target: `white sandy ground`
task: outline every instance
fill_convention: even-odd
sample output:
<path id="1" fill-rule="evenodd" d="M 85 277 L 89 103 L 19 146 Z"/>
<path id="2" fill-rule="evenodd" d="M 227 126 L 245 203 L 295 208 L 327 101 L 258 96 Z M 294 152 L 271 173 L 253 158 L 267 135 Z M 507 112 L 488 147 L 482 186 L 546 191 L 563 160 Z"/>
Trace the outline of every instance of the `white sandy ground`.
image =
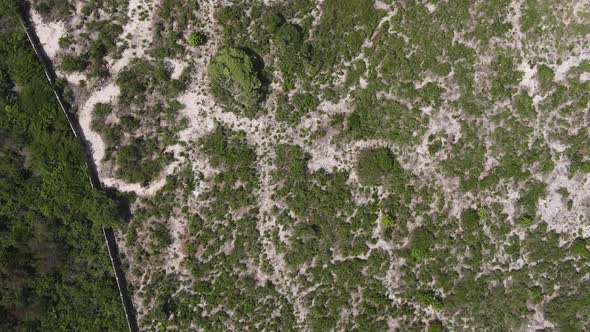
<path id="1" fill-rule="evenodd" d="M 31 10 L 31 17 L 36 33 L 43 48 L 48 57 L 52 59 L 56 57 L 57 54 L 60 49 L 59 43 L 59 39 L 64 35 L 65 31 L 65 24 L 63 21 L 53 22 L 44 22 L 40 14 L 36 10 Z"/>
<path id="2" fill-rule="evenodd" d="M 105 155 L 105 145 L 100 135 L 91 129 L 91 125 L 93 118 L 93 113 L 95 105 L 99 103 L 108 103 L 115 102 L 120 93 L 119 86 L 114 83 L 111 83 L 94 91 L 83 106 L 82 106 L 78 115 L 80 125 L 87 141 L 91 142 L 90 146 L 93 158 L 99 174 L 101 174 L 102 161 Z"/>
<path id="3" fill-rule="evenodd" d="M 179 79 L 184 70 L 188 65 L 189 64 L 184 61 L 183 61 L 176 59 L 169 59 L 166 61 L 171 70 L 170 78 L 174 80 L 175 79 Z"/>
<path id="4" fill-rule="evenodd" d="M 32 23 L 35 29 L 35 31 L 44 50 L 47 55 L 53 62 L 55 64 L 60 52 L 59 39 L 65 35 L 66 31 L 66 22 L 62 21 L 45 22 L 40 14 L 32 8 L 30 14 Z M 85 80 L 86 76 L 81 73 L 66 73 L 55 67 L 56 74 L 61 77 L 65 77 L 70 84 L 77 85 L 81 80 Z"/>
<path id="5" fill-rule="evenodd" d="M 390 10 L 390 5 L 386 3 L 385 2 L 380 0 L 376 0 L 374 3 L 374 8 L 376 9 L 383 10 L 387 11 Z"/>
<path id="6" fill-rule="evenodd" d="M 578 66 L 585 60 L 590 60 L 590 46 L 588 46 L 581 49 L 580 54 L 567 57 L 562 63 L 553 65 L 553 69 L 555 73 L 555 77 L 554 80 L 558 82 L 563 82 L 565 79 L 567 74 L 571 68 Z M 589 40 L 589 45 L 590 45 L 590 41 Z"/>
<path id="7" fill-rule="evenodd" d="M 523 73 L 523 78 L 519 84 L 521 88 L 523 88 L 527 91 L 530 96 L 535 96 L 538 92 L 538 82 L 536 79 L 537 70 L 536 66 L 532 66 L 525 62 L 523 62 L 516 68 Z"/>

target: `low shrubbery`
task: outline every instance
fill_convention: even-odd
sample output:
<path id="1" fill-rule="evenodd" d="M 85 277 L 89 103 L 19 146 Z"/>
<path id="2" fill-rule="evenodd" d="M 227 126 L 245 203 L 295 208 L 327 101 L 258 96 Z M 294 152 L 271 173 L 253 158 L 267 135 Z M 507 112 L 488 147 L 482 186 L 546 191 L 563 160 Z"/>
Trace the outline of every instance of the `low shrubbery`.
<path id="1" fill-rule="evenodd" d="M 168 154 L 161 154 L 155 141 L 149 140 L 135 140 L 126 145 L 121 147 L 117 153 L 117 157 L 118 175 L 123 179 L 129 182 L 145 184 L 149 182 L 159 174 L 165 162 L 172 157 Z"/>
<path id="2" fill-rule="evenodd" d="M 388 148 L 366 149 L 359 154 L 356 167 L 356 170 L 360 183 L 366 186 L 385 185 L 392 181 L 399 181 L 404 176 L 404 172 L 392 153 Z"/>

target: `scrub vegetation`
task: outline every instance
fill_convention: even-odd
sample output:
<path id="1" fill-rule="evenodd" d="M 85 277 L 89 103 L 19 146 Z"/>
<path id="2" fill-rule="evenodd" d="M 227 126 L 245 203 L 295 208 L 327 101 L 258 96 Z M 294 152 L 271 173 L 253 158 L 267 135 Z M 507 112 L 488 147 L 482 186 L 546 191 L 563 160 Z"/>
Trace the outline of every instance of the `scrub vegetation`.
<path id="1" fill-rule="evenodd" d="M 115 11 L 111 2 L 66 1 L 69 6 L 53 6 L 46 0 L 33 2 L 33 10 L 46 20 L 35 24 L 63 24 L 64 34 L 53 60 L 64 75 L 64 90 L 71 89 L 72 105 L 79 105 L 80 123 L 91 145 L 102 181 L 130 195 L 131 213 L 128 227 L 119 230 L 119 242 L 140 326 L 143 330 L 420 331 L 490 330 L 495 331 L 582 331 L 590 328 L 590 226 L 590 162 L 588 114 L 590 83 L 588 4 L 577 1 L 469 1 L 312 0 L 290 1 L 126 1 Z M 1 85 L 12 94 L 28 93 L 21 82 L 29 67 L 17 65 L 27 58 L 9 58 Z M 29 123 L 18 103 L 6 103 L 10 130 L 20 130 Z M 18 154 L 16 159 L 39 176 L 34 152 L 58 147 L 50 144 Z"/>

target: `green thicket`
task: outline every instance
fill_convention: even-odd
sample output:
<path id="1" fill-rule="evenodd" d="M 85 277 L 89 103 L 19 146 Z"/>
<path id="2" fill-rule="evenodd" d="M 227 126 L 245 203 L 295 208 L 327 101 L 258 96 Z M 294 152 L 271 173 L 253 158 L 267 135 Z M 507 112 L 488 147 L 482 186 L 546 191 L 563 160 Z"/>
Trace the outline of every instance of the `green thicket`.
<path id="1" fill-rule="evenodd" d="M 312 63 L 310 69 L 312 73 L 323 75 L 333 70 L 336 65 L 343 61 L 349 61 L 361 50 L 363 42 L 372 35 L 379 22 L 379 20 L 386 12 L 374 8 L 374 1 L 368 0 L 328 0 L 322 5 L 323 9 L 322 18 L 315 35 L 315 39 L 312 41 L 313 55 L 311 59 Z"/>
<path id="2" fill-rule="evenodd" d="M 69 1 L 59 0 L 33 0 L 32 2 L 34 6 L 42 15 L 50 17 L 53 19 L 63 19 L 68 17 L 74 10 L 75 12 L 75 8 Z"/>
<path id="3" fill-rule="evenodd" d="M 93 77 L 104 78 L 110 75 L 105 57 L 114 55 L 121 51 L 117 44 L 118 37 L 123 31 L 122 26 L 113 19 L 98 20 L 90 19 L 85 24 L 85 28 L 93 33 L 82 33 L 83 38 L 80 42 L 84 46 L 80 49 L 72 53 L 66 53 L 63 57 L 59 65 L 60 69 L 66 72 L 75 72 L 88 70 L 89 77 Z M 70 45 L 74 43 L 74 37 L 68 34 L 59 39 L 60 47 L 67 50 Z M 88 6 L 93 2 L 89 2 L 84 8 L 86 10 L 91 10 Z"/>
<path id="4" fill-rule="evenodd" d="M 202 32 L 194 32 L 189 35 L 188 41 L 189 45 L 194 47 L 203 45 L 207 42 L 207 38 L 205 34 Z"/>
<path id="5" fill-rule="evenodd" d="M 117 155 L 117 159 L 118 175 L 123 179 L 132 183 L 136 183 L 147 184 L 159 174 L 165 162 L 171 159 L 171 155 L 166 153 L 161 153 L 158 148 L 157 142 L 150 140 L 134 139 L 129 143 L 119 148 Z"/>
<path id="6" fill-rule="evenodd" d="M 169 146 L 176 143 L 176 134 L 183 123 L 178 121 L 178 111 L 183 107 L 175 98 L 185 89 L 188 78 L 188 72 L 183 72 L 179 79 L 171 79 L 169 71 L 162 60 L 156 60 L 152 61 L 137 59 L 119 73 L 116 81 L 121 91 L 117 105 L 106 105 L 98 104 L 95 108 L 93 116 L 93 128 L 101 134 L 104 141 L 108 144 L 106 159 L 116 160 L 117 172 L 120 177 L 127 181 L 137 183 L 146 184 L 152 180 L 159 174 L 165 163 L 171 159 L 171 153 L 165 153 L 165 149 Z M 112 112 L 119 121 L 107 122 L 107 118 Z"/>
<path id="7" fill-rule="evenodd" d="M 235 210 L 253 205 L 255 201 L 252 192 L 258 188 L 258 181 L 255 166 L 256 155 L 254 149 L 247 144 L 244 132 L 239 132 L 235 133 L 227 128 L 220 126 L 217 130 L 201 141 L 203 150 L 208 156 L 213 167 L 221 168 L 222 172 L 215 176 L 215 188 L 210 194 L 218 197 L 219 202 L 208 211 L 213 214 L 204 217 L 215 219 L 219 219 L 228 218 L 225 214 L 228 209 Z"/>
<path id="8" fill-rule="evenodd" d="M 27 331 L 124 330 L 126 326 L 122 307 L 100 227 L 120 224 L 118 206 L 101 192 L 91 189 L 86 172 L 84 152 L 77 139 L 72 134 L 41 68 L 18 21 L 18 14 L 14 1 L 4 0 L 0 2 L 0 75 L 2 82 L 0 89 L 0 313 L 0 329 L 5 331 L 20 330 Z"/>
<path id="9" fill-rule="evenodd" d="M 141 296 L 150 309 L 145 318 L 146 325 L 155 321 L 164 328 L 171 327 L 187 330 L 197 327 L 207 331 L 223 330 L 232 323 L 247 328 L 255 325 L 258 329 L 293 331 L 296 324 L 292 306 L 277 290 L 272 282 L 258 282 L 256 272 L 251 270 L 251 266 L 261 261 L 262 244 L 258 241 L 259 232 L 256 226 L 257 210 L 253 209 L 257 196 L 258 180 L 255 165 L 257 159 L 254 148 L 247 143 L 243 132 L 234 132 L 221 126 L 212 133 L 203 137 L 198 142 L 210 164 L 218 171 L 209 188 L 200 193 L 199 199 L 210 203 L 201 207 L 197 213 L 184 211 L 182 217 L 189 221 L 188 233 L 182 235 L 185 241 L 187 254 L 192 258 L 185 263 L 196 280 L 188 291 L 179 291 L 179 283 L 176 275 L 162 272 L 153 273 L 150 281 L 142 285 Z M 157 193 L 155 199 L 144 199 L 144 206 L 137 211 L 134 222 L 141 226 L 154 217 L 162 218 L 163 222 L 149 225 L 149 239 L 156 255 L 170 243 L 170 232 L 167 228 L 166 223 L 174 208 L 175 200 L 179 195 L 192 196 L 191 182 L 195 177 L 189 168 L 177 176 L 169 177 L 167 185 Z M 129 237 L 130 242 L 144 234 L 135 234 Z M 230 318 L 226 312 L 233 312 Z M 177 188 L 185 188 L 181 193 Z"/>
<path id="10" fill-rule="evenodd" d="M 184 81 L 180 79 L 171 79 L 162 61 L 157 61 L 137 60 L 118 74 L 117 83 L 121 89 L 121 94 L 118 101 L 124 105 L 136 104 L 141 105 L 145 103 L 147 95 L 156 93 L 165 97 L 176 97 L 185 89 L 186 85 Z"/>

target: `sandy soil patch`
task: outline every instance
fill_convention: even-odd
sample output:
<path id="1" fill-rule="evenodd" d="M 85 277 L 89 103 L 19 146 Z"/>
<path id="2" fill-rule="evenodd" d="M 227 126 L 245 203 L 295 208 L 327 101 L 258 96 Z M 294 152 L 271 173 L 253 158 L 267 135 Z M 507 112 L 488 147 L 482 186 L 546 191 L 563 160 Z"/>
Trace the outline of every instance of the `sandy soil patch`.
<path id="1" fill-rule="evenodd" d="M 128 40 L 129 46 L 124 50 L 120 59 L 115 62 L 110 61 L 113 73 L 117 73 L 127 66 L 133 58 L 141 58 L 146 56 L 146 51 L 152 38 L 152 34 L 151 29 L 155 15 L 154 11 L 156 3 L 155 1 L 139 0 L 130 0 L 128 6 L 128 21 L 123 28 L 122 36 Z M 148 14 L 142 16 L 141 13 L 147 10 Z"/>

